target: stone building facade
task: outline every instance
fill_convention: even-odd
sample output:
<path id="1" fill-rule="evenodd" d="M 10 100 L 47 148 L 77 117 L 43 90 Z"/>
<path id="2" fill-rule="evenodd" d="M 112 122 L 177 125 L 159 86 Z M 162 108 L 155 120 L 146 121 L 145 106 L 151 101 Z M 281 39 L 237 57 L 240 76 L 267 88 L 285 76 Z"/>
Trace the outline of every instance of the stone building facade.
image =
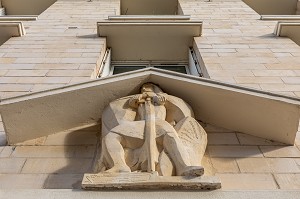
<path id="1" fill-rule="evenodd" d="M 120 13 L 120 0 L 58 0 L 33 21 L 22 21 L 27 35 L 20 37 L 12 37 L 0 46 L 0 89 L 1 99 L 11 98 L 26 94 L 89 81 L 96 78 L 96 74 L 106 49 L 106 39 L 97 35 L 97 22 Z M 300 96 L 300 47 L 289 37 L 278 37 L 273 34 L 277 21 L 271 20 L 261 20 L 261 16 L 241 0 L 179 0 L 179 4 L 184 15 L 191 15 L 191 21 L 202 20 L 202 36 L 194 38 L 194 47 L 201 56 L 202 66 L 207 72 L 206 78 L 243 87 L 290 96 L 296 99 Z M 208 133 L 208 145 L 203 162 L 207 175 L 217 175 L 222 183 L 222 190 L 205 193 L 181 192 L 176 196 L 171 191 L 164 197 L 177 197 L 181 194 L 196 198 L 200 195 L 209 198 L 228 197 L 237 198 L 245 194 L 259 194 L 270 197 L 278 194 L 283 197 L 295 198 L 300 188 L 300 134 L 297 133 L 294 145 L 290 145 L 207 124 L 205 128 Z M 82 192 L 74 193 L 70 190 L 80 190 L 83 174 L 90 171 L 92 165 L 100 130 L 99 126 L 86 126 L 85 128 L 69 130 L 8 146 L 3 124 L 1 125 L 0 140 L 0 199 L 2 194 L 7 198 L 15 194 L 16 198 L 21 197 L 18 193 L 28 194 L 28 198 L 34 197 L 33 192 L 49 197 L 53 194 L 64 194 L 64 197 L 84 197 L 80 194 L 91 194 L 86 197 L 112 197 L 113 192 Z M 137 197 L 142 193 L 140 192 L 130 196 Z M 147 192 L 143 197 L 151 197 Z M 123 197 L 130 197 L 128 192 Z"/>

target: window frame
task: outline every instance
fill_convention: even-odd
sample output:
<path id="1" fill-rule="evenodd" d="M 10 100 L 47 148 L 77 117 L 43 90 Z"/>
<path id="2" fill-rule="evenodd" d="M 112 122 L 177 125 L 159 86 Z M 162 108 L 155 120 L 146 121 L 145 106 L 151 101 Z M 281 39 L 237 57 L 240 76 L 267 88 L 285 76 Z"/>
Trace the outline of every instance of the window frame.
<path id="1" fill-rule="evenodd" d="M 200 65 L 194 50 L 191 48 L 188 49 L 189 59 L 186 61 L 112 61 L 111 58 L 112 49 L 108 48 L 102 61 L 98 71 L 97 74 L 97 78 L 105 77 L 115 75 L 113 74 L 114 72 L 115 66 L 135 66 L 133 65 L 141 66 L 145 66 L 145 68 L 147 68 L 157 66 L 164 66 L 169 65 L 176 66 L 184 66 L 186 71 L 185 75 L 186 74 L 201 77 L 203 77 L 203 73 L 202 73 Z M 165 69 L 160 69 L 163 70 Z"/>
<path id="2" fill-rule="evenodd" d="M 151 67 L 156 68 L 153 66 L 169 66 L 167 65 L 174 66 L 184 66 L 186 71 L 185 75 L 186 74 L 191 74 L 189 69 L 188 62 L 181 62 L 173 61 L 175 62 L 153 61 L 112 61 L 111 63 L 109 76 L 112 76 L 114 71 L 115 66 L 135 66 L 133 65 L 140 66 L 145 66 L 145 68 L 149 68 Z M 160 70 L 164 70 L 166 69 L 162 69 Z M 170 69 L 169 71 L 171 71 Z M 174 70 L 173 72 L 175 72 Z"/>

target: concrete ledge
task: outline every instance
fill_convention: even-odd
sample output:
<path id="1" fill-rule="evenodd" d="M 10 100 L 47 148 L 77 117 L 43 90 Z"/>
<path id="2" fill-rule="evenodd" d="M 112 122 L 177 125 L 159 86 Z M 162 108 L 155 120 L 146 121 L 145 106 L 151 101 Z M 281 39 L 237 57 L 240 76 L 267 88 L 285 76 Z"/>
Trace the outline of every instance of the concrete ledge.
<path id="1" fill-rule="evenodd" d="M 182 176 L 158 176 L 157 172 L 151 173 L 142 172 L 140 173 L 109 173 L 89 174 L 85 174 L 82 183 L 82 188 L 89 190 L 108 190 L 106 189 L 126 190 L 153 189 L 158 190 L 162 189 L 179 190 L 212 190 L 221 188 L 221 182 L 217 176 L 186 177 Z"/>
<path id="2" fill-rule="evenodd" d="M 156 20 L 152 21 L 144 20 L 133 21 L 111 20 L 109 21 L 98 22 L 98 35 L 101 37 L 106 37 L 107 41 L 107 46 L 112 49 L 112 60 L 117 61 L 188 61 L 188 50 L 193 44 L 193 38 L 201 36 L 202 30 L 202 21 L 190 21 L 176 20 L 172 21 L 164 20 Z"/>
<path id="3" fill-rule="evenodd" d="M 118 15 L 120 16 L 117 15 L 113 16 L 108 16 L 108 20 L 188 20 L 192 17 L 189 15 Z"/>
<path id="4" fill-rule="evenodd" d="M 276 26 L 274 32 L 275 35 L 277 36 L 288 37 L 293 40 L 293 41 L 299 45 L 300 45 L 300 21 L 283 21 L 279 21 Z"/>
<path id="5" fill-rule="evenodd" d="M 280 190 L 276 191 L 272 190 L 258 191 L 241 190 L 235 191 L 211 191 L 207 192 L 191 191 L 129 191 L 85 191 L 81 190 L 61 189 L 46 189 L 42 190 L 30 189 L 26 190 L 22 189 L 17 190 L 15 189 L 0 189 L 0 199 L 6 199 L 10 198 L 17 199 L 41 199 L 39 198 L 48 199 L 79 199 L 83 198 L 88 199 L 105 199 L 109 198 L 120 199 L 141 199 L 139 198 L 148 199 L 168 199 L 166 198 L 175 199 L 183 199 L 181 198 L 195 199 L 256 199 L 260 198 L 265 199 L 299 199 L 300 191 L 294 191 Z"/>
<path id="6" fill-rule="evenodd" d="M 25 33 L 25 29 L 22 23 L 23 22 L 9 21 L 4 21 L 6 22 L 0 21 L 0 28 L 4 30 L 1 31 L 3 34 L 3 31 L 7 31 L 11 32 L 11 36 L 23 36 Z M 12 29 L 10 30 L 8 30 L 8 29 Z M 6 30 L 4 29 L 7 29 L 7 30 Z"/>
<path id="7" fill-rule="evenodd" d="M 8 15 L 4 16 L 0 16 L 0 21 L 36 21 L 38 17 L 37 15 L 27 16 L 11 15 L 10 16 Z"/>
<path id="8" fill-rule="evenodd" d="M 300 20 L 300 15 L 261 15 L 261 20 L 273 20 L 277 21 L 282 20 Z"/>
<path id="9" fill-rule="evenodd" d="M 6 41 L 11 37 L 19 37 L 24 35 L 25 34 L 25 30 L 23 24 L 21 22 L 9 21 L 1 21 L 0 19 L 0 45 L 2 44 Z"/>

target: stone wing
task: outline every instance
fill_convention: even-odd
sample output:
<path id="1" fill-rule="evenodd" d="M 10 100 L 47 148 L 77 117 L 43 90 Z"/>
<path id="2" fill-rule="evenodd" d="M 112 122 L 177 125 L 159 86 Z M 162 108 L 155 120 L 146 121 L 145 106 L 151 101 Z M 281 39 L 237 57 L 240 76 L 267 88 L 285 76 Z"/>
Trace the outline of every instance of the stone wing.
<path id="1" fill-rule="evenodd" d="M 190 160 L 193 166 L 201 166 L 201 162 L 203 155 L 204 155 L 207 143 L 207 135 L 204 129 L 203 128 L 194 118 L 190 117 L 187 117 L 182 120 L 175 126 L 175 130 L 177 131 L 179 137 L 186 148 L 187 151 L 190 156 Z"/>

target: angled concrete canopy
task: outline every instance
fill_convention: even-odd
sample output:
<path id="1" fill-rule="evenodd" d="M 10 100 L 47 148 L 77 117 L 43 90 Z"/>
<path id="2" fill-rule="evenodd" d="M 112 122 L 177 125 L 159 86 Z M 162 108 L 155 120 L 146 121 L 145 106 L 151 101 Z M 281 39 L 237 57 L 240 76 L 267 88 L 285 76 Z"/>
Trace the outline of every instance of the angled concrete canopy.
<path id="1" fill-rule="evenodd" d="M 300 19 L 300 15 L 261 15 L 261 20 L 275 20 L 273 21 L 285 20 L 286 22 L 292 20 L 297 20 L 299 21 Z"/>
<path id="2" fill-rule="evenodd" d="M 190 20 L 191 16 L 189 15 L 111 15 L 113 16 L 108 16 L 108 20 Z"/>
<path id="3" fill-rule="evenodd" d="M 38 19 L 38 15 L 29 15 L 19 16 L 21 15 L 13 16 L 15 15 L 11 16 L 9 16 L 3 15 L 5 16 L 0 16 L 0 21 L 34 21 Z"/>
<path id="4" fill-rule="evenodd" d="M 300 21 L 279 21 L 277 24 L 277 25 L 274 32 L 277 36 L 288 37 L 292 40 L 299 45 L 300 45 Z"/>
<path id="5" fill-rule="evenodd" d="M 243 0 L 245 3 L 258 13 L 262 15 L 295 15 L 296 11 L 297 1 L 299 0 Z"/>
<path id="6" fill-rule="evenodd" d="M 4 43 L 6 41 L 11 37 L 15 37 L 22 36 L 25 34 L 25 30 L 22 23 L 20 22 L 11 22 L 7 21 L 7 22 L 0 21 L 0 45 Z"/>
<path id="7" fill-rule="evenodd" d="M 44 11 L 50 6 L 58 0 L 1 0 L 2 2 L 2 6 L 5 8 L 7 16 L 8 15 L 38 15 L 42 13 Z"/>
<path id="8" fill-rule="evenodd" d="M 195 113 L 196 120 L 197 119 L 210 124 L 256 136 L 289 144 L 293 144 L 298 127 L 299 119 L 299 109 L 300 99 L 274 94 L 252 89 L 227 84 L 212 80 L 156 69 L 149 68 L 142 70 L 131 72 L 83 83 L 46 91 L 34 93 L 18 97 L 3 100 L 0 105 L 0 110 L 9 143 L 12 144 L 62 131 L 68 129 L 99 122 L 102 111 L 107 104 L 114 100 L 131 94 L 138 93 L 139 89 L 143 83 L 150 82 L 156 83 L 167 93 L 181 98 L 191 105 Z"/>
<path id="9" fill-rule="evenodd" d="M 120 1 L 121 7 L 121 14 L 124 15 L 152 15 L 150 14 L 157 15 L 173 15 L 178 14 L 178 0 L 162 0 L 164 1 L 158 0 L 122 0 Z"/>
<path id="10" fill-rule="evenodd" d="M 202 22 L 198 21 L 184 21 L 180 20 L 170 21 L 149 21 L 145 20 L 131 21 L 127 20 L 125 21 L 109 20 L 111 21 L 98 22 L 98 36 L 107 38 L 107 46 L 112 49 L 112 60 L 121 61 L 175 61 L 188 61 L 188 50 L 193 44 L 193 38 L 196 37 L 201 36 Z"/>

